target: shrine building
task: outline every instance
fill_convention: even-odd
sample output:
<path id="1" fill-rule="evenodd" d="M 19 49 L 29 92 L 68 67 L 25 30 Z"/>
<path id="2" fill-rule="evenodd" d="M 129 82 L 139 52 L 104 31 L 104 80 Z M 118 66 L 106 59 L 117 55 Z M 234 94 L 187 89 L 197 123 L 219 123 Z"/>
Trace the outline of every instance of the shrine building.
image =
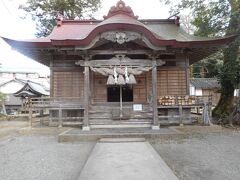
<path id="1" fill-rule="evenodd" d="M 59 16 L 57 20 L 57 25 L 48 37 L 25 40 L 16 40 L 3 38 L 7 43 L 18 51 L 42 64 L 50 67 L 50 98 L 33 99 L 31 109 L 48 108 L 50 113 L 49 120 L 49 125 L 57 125 L 61 126 L 70 122 L 78 124 L 85 130 L 89 130 L 93 128 L 135 127 L 149 127 L 153 129 L 159 129 L 160 125 L 192 123 L 191 108 L 195 106 L 203 106 L 208 107 L 208 116 L 210 117 L 211 101 L 207 99 L 189 96 L 189 66 L 194 63 L 212 54 L 225 47 L 234 40 L 234 37 L 218 38 L 211 38 L 197 37 L 186 33 L 180 26 L 178 16 L 174 19 L 138 19 L 130 7 L 120 0 L 116 5 L 111 8 L 103 20 L 66 20 Z"/>

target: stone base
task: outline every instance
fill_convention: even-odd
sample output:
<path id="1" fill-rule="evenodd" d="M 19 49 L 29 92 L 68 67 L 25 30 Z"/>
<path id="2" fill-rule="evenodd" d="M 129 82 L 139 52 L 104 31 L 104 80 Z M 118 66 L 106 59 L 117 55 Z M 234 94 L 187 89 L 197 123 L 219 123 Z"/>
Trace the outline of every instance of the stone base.
<path id="1" fill-rule="evenodd" d="M 152 128 L 152 130 L 160 130 L 160 126 L 158 125 L 154 125 L 150 128 Z"/>
<path id="2" fill-rule="evenodd" d="M 82 129 L 82 131 L 90 131 L 90 127 L 88 126 L 83 126 Z"/>

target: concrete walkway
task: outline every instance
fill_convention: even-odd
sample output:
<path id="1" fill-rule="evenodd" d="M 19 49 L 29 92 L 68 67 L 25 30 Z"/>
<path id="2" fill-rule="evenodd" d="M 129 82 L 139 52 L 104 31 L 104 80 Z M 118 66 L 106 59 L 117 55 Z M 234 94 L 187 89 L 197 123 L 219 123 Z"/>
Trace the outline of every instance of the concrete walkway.
<path id="1" fill-rule="evenodd" d="M 156 152 L 148 142 L 139 142 L 139 139 L 134 141 L 134 139 L 125 139 L 122 141 L 118 139 L 114 140 L 113 138 L 112 142 L 108 140 L 103 140 L 97 143 L 92 152 L 84 167 L 80 173 L 79 180 L 176 180 L 178 179 L 171 170 L 162 159 Z"/>

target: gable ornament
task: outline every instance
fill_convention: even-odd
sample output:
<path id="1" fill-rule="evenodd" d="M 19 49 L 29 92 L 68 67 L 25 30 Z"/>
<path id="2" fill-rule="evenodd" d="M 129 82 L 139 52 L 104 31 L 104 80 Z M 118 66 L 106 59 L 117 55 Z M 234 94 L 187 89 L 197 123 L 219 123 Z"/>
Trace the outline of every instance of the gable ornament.
<path id="1" fill-rule="evenodd" d="M 104 39 L 114 42 L 117 42 L 118 44 L 122 44 L 126 42 L 133 41 L 137 39 L 141 39 L 141 34 L 135 32 L 125 31 L 107 31 L 109 32 L 105 32 L 101 34 L 101 38 Z"/>

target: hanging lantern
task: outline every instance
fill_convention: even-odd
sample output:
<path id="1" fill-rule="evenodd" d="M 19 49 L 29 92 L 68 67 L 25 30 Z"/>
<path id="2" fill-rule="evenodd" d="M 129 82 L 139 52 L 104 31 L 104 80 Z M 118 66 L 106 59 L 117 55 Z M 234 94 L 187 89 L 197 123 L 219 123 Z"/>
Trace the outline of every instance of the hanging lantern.
<path id="1" fill-rule="evenodd" d="M 119 74 L 119 76 L 117 82 L 118 85 L 125 85 L 126 83 L 124 78 L 123 75 Z"/>
<path id="2" fill-rule="evenodd" d="M 107 82 L 107 85 L 115 85 L 115 80 L 113 76 L 114 75 L 109 75 Z"/>
<path id="3" fill-rule="evenodd" d="M 130 73 L 129 78 L 128 84 L 137 84 L 136 80 L 133 74 L 131 74 Z"/>

